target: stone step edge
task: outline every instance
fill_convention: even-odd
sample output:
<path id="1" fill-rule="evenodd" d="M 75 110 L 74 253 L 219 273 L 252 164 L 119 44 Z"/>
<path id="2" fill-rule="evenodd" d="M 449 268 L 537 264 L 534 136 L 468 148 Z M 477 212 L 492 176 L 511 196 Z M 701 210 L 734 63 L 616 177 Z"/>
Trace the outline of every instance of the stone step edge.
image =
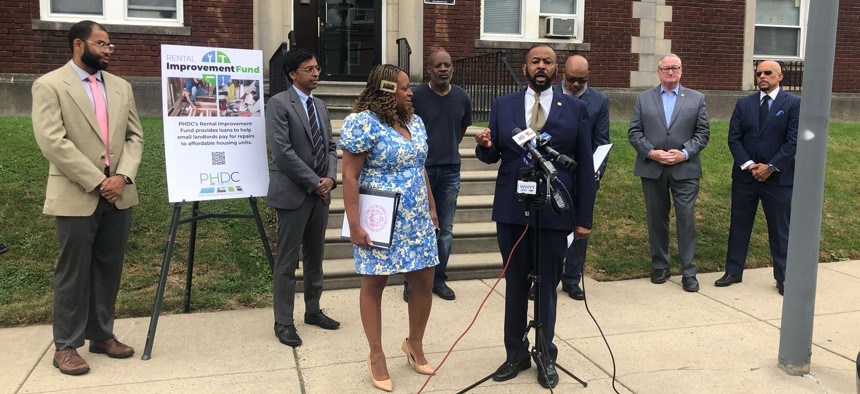
<path id="1" fill-rule="evenodd" d="M 502 271 L 501 255 L 497 252 L 485 252 L 483 253 L 474 253 L 452 254 L 446 272 L 450 281 L 477 279 L 486 279 L 497 278 Z M 324 260 L 323 265 L 325 289 L 352 288 L 359 287 L 361 276 L 355 272 L 354 259 L 340 259 Z M 404 276 L 395 274 L 389 279 L 388 284 L 402 284 Z M 296 271 L 297 285 L 297 291 L 301 291 L 303 274 L 300 268 Z"/>
<path id="2" fill-rule="evenodd" d="M 453 236 L 456 239 L 496 237 L 496 222 L 490 222 L 454 223 Z M 341 228 L 336 227 L 326 229 L 325 240 L 325 244 L 340 244 L 349 243 L 349 240 L 341 238 Z"/>

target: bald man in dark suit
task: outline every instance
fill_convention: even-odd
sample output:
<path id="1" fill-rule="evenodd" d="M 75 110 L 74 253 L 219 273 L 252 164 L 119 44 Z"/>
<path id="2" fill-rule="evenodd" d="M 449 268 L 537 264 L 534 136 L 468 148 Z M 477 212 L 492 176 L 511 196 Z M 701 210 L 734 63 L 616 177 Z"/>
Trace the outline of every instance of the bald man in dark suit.
<path id="1" fill-rule="evenodd" d="M 732 168 L 732 196 L 731 219 L 725 274 L 714 283 L 719 288 L 742 282 L 743 271 L 759 200 L 761 201 L 767 223 L 769 244 L 773 262 L 773 272 L 779 295 L 784 294 L 784 287 L 797 140 L 800 105 L 800 98 L 782 90 L 779 85 L 783 76 L 780 65 L 773 61 L 763 61 L 757 66 L 756 79 L 760 91 L 738 100 L 730 122 L 728 144 L 734 160 Z"/>

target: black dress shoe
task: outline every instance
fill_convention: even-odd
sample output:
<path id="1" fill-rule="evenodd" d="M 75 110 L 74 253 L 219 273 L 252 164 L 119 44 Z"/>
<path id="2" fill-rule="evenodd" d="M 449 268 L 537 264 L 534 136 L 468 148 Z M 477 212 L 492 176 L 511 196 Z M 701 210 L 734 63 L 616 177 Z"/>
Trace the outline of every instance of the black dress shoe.
<path id="1" fill-rule="evenodd" d="M 528 299 L 531 300 L 535 300 L 536 298 L 536 290 L 537 286 L 533 284 L 530 289 L 528 293 Z"/>
<path id="2" fill-rule="evenodd" d="M 294 325 L 286 325 L 275 323 L 274 329 L 276 336 L 282 344 L 294 347 L 300 346 L 302 343 L 302 341 L 298 334 Z"/>
<path id="3" fill-rule="evenodd" d="M 436 294 L 441 298 L 445 300 L 454 300 L 456 296 L 453 290 L 445 284 L 443 284 L 436 286 L 432 288 L 432 292 Z"/>
<path id="4" fill-rule="evenodd" d="M 569 290 L 567 291 L 570 298 L 577 300 L 581 300 L 580 301 L 585 299 L 585 295 L 583 291 L 578 284 L 573 284 L 575 285 L 570 286 Z"/>
<path id="5" fill-rule="evenodd" d="M 340 323 L 324 314 L 322 310 L 318 312 L 314 313 L 305 313 L 304 323 L 311 325 L 315 325 L 328 330 L 333 330 L 339 328 Z"/>
<path id="6" fill-rule="evenodd" d="M 559 381 L 559 377 L 554 365 L 551 361 L 546 367 L 545 371 L 539 367 L 537 378 L 538 383 L 544 388 L 555 388 Z"/>
<path id="7" fill-rule="evenodd" d="M 409 286 L 404 286 L 403 293 L 403 301 L 408 303 L 411 292 L 411 290 Z"/>
<path id="8" fill-rule="evenodd" d="M 690 292 L 698 292 L 700 287 L 699 288 L 699 283 L 695 275 L 690 277 L 682 277 L 682 287 L 685 291 Z"/>
<path id="9" fill-rule="evenodd" d="M 722 277 L 715 281 L 715 286 L 720 287 L 726 287 L 731 285 L 735 283 L 741 283 L 743 274 L 742 273 L 734 275 L 726 272 Z"/>
<path id="10" fill-rule="evenodd" d="M 780 295 L 784 295 L 784 281 L 781 281 L 777 280 L 776 285 L 778 291 Z"/>
<path id="11" fill-rule="evenodd" d="M 666 282 L 671 276 L 668 269 L 655 269 L 651 274 L 650 279 L 652 283 L 657 284 L 661 284 Z"/>
<path id="12" fill-rule="evenodd" d="M 531 366 L 531 362 L 530 358 L 525 358 L 515 365 L 510 362 L 506 362 L 501 365 L 493 375 L 492 379 L 497 382 L 506 381 L 514 378 L 518 375 L 519 371 L 528 370 Z"/>

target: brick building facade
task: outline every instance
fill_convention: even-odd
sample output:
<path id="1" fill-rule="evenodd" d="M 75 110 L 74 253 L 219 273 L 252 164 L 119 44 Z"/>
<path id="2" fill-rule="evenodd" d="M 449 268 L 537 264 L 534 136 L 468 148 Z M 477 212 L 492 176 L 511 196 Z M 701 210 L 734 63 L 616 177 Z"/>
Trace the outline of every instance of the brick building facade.
<path id="1" fill-rule="evenodd" d="M 745 61 L 745 37 L 747 0 L 666 0 L 656 2 L 671 7 L 671 20 L 662 24 L 663 39 L 671 41 L 670 51 L 680 56 L 684 65 L 684 85 L 701 90 L 744 90 L 752 86 L 744 86 L 744 73 L 752 73 L 754 65 Z M 589 59 L 593 85 L 608 88 L 628 88 L 636 85 L 631 80 L 631 73 L 639 68 L 639 56 L 632 52 L 631 39 L 640 35 L 640 21 L 634 15 L 634 3 L 652 3 L 656 1 L 600 0 L 586 0 L 584 7 L 584 32 L 582 40 L 588 49 L 567 50 L 562 39 L 553 44 L 561 60 L 572 54 L 581 54 Z M 498 42 L 493 48 L 480 47 L 482 0 L 457 0 L 454 6 L 426 5 L 424 10 L 423 43 L 425 59 L 433 46 L 443 46 L 456 59 L 504 49 L 518 74 L 526 51 L 517 43 Z M 860 2 L 842 1 L 840 5 L 837 35 L 834 92 L 845 93 L 860 93 L 860 47 L 853 43 L 860 38 Z"/>
<path id="2" fill-rule="evenodd" d="M 160 44 L 226 47 L 248 49 L 253 48 L 253 0 L 210 1 L 202 0 L 185 0 L 183 4 L 184 28 L 174 28 L 139 26 L 105 25 L 113 42 L 117 45 L 117 50 L 112 56 L 111 72 L 121 76 L 160 77 Z M 72 23 L 40 21 L 40 0 L 0 0 L 0 8 L 6 20 L 0 30 L 0 38 L 4 42 L 0 51 L 0 69 L 4 73 L 43 74 L 59 67 L 70 59 L 71 55 L 68 43 L 68 30 Z"/>

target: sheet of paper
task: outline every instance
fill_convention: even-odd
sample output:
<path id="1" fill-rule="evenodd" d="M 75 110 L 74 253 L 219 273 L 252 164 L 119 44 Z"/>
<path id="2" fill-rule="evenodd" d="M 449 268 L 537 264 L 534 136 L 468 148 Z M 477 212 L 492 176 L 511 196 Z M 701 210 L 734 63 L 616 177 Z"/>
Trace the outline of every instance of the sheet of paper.
<path id="1" fill-rule="evenodd" d="M 593 155 L 593 161 L 595 173 L 599 170 L 600 166 L 606 159 L 613 145 L 612 143 L 598 146 Z"/>

